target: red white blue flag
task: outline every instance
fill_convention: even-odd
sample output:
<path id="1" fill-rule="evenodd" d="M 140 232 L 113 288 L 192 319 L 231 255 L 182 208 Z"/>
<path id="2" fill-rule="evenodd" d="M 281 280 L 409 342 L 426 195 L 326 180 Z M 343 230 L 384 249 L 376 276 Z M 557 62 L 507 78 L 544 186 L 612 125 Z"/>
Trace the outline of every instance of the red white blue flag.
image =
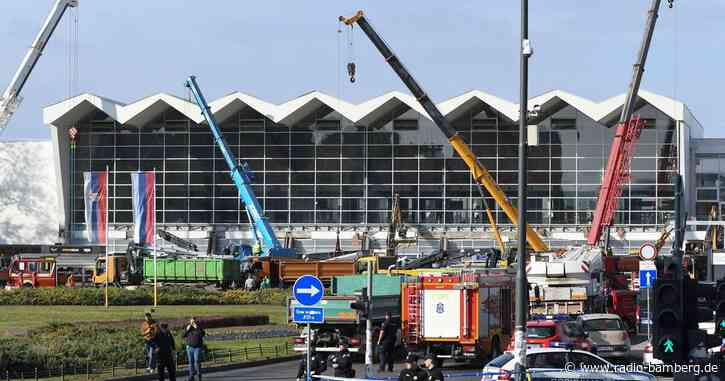
<path id="1" fill-rule="evenodd" d="M 84 192 L 85 214 L 86 227 L 89 243 L 107 244 L 108 220 L 107 222 L 108 210 L 108 171 L 102 172 L 84 172 Z"/>
<path id="2" fill-rule="evenodd" d="M 155 172 L 135 172 L 131 174 L 132 186 L 132 198 L 134 229 L 134 239 L 137 244 L 142 245 L 153 245 L 155 242 L 156 220 L 155 205 Z"/>

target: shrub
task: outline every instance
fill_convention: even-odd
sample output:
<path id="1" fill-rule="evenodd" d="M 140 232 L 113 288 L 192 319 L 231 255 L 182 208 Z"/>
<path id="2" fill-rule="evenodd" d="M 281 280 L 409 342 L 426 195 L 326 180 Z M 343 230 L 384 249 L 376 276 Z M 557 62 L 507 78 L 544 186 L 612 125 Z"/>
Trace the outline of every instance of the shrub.
<path id="1" fill-rule="evenodd" d="M 163 305 L 217 305 L 221 304 L 236 305 L 258 304 L 285 305 L 290 292 L 279 289 L 268 289 L 252 291 L 236 290 L 220 291 L 177 286 L 159 288 L 159 302 Z M 36 289 L 24 288 L 5 291 L 0 291 L 0 305 L 104 305 L 104 288 L 61 288 L 40 288 Z M 114 288 L 109 288 L 109 302 L 113 305 L 147 305 L 153 303 L 153 287 L 141 287 L 134 289 Z"/>

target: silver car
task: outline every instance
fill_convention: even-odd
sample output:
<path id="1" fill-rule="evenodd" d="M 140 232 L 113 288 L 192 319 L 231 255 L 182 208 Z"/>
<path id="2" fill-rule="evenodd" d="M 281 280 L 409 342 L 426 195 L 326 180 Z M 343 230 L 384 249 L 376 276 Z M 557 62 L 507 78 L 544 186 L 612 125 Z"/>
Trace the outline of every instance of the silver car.
<path id="1" fill-rule="evenodd" d="M 527 371 L 531 374 L 531 381 L 544 380 L 574 380 L 581 379 L 604 380 L 656 381 L 656 377 L 648 373 L 642 372 L 622 372 L 606 360 L 589 352 L 578 350 L 569 350 L 562 348 L 536 348 L 527 350 Z M 489 362 L 484 368 L 481 381 L 504 381 L 513 380 L 515 363 L 513 352 L 506 352 Z"/>
<path id="2" fill-rule="evenodd" d="M 630 354 L 631 344 L 626 326 L 620 317 L 614 314 L 586 314 L 578 317 L 578 320 L 591 341 L 593 342 L 597 349 L 597 353 L 603 357 L 625 357 Z"/>

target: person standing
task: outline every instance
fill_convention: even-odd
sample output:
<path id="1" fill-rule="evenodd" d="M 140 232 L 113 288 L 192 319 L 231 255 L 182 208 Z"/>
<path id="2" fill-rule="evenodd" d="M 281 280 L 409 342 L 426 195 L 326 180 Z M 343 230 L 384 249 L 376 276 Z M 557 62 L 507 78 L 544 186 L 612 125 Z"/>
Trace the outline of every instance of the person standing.
<path id="1" fill-rule="evenodd" d="M 202 379 L 201 372 L 201 357 L 203 345 L 203 340 L 205 333 L 203 329 L 198 324 L 194 316 L 192 317 L 184 332 L 183 337 L 186 343 L 186 349 L 189 366 L 189 380 L 193 380 L 197 377 L 199 381 Z"/>
<path id="2" fill-rule="evenodd" d="M 332 355 L 330 358 L 331 367 L 333 368 L 335 377 L 355 377 L 355 372 L 352 366 L 352 360 L 351 355 L 348 349 L 347 343 L 341 342 L 339 346 L 339 352 Z"/>
<path id="3" fill-rule="evenodd" d="M 156 345 L 158 370 L 159 381 L 165 381 L 164 371 L 168 371 L 170 381 L 176 381 L 176 374 L 174 358 L 175 344 L 173 336 L 169 330 L 167 324 L 162 323 L 158 332 L 154 340 Z"/>
<path id="4" fill-rule="evenodd" d="M 386 365 L 389 372 L 393 372 L 394 368 L 394 353 L 397 334 L 397 330 L 391 318 L 390 313 L 386 313 L 384 322 L 381 327 L 377 343 L 379 348 L 379 371 L 382 372 L 386 370 Z"/>
<path id="5" fill-rule="evenodd" d="M 249 275 L 246 280 L 245 283 L 245 290 L 249 291 L 253 291 L 256 287 L 256 281 L 253 275 Z"/>
<path id="6" fill-rule="evenodd" d="M 401 372 L 399 378 L 400 381 L 427 381 L 427 373 L 417 365 L 417 356 L 414 354 L 410 354 L 405 360 L 405 368 Z"/>
<path id="7" fill-rule="evenodd" d="M 427 381 L 444 381 L 444 377 L 440 369 L 435 366 L 436 359 L 434 355 L 429 355 L 425 356 L 424 364 L 427 375 L 428 376 Z"/>
<path id="8" fill-rule="evenodd" d="M 151 312 L 145 312 L 145 319 L 141 325 L 141 332 L 144 342 L 144 347 L 145 357 L 147 360 L 147 365 L 146 369 L 148 373 L 152 373 L 156 367 L 156 349 L 154 340 L 159 328 L 157 323 L 152 317 Z"/>
<path id="9" fill-rule="evenodd" d="M 316 351 L 313 347 L 310 356 L 311 361 L 310 364 L 310 371 L 311 375 L 318 375 L 323 373 L 326 369 L 326 363 Z M 300 362 L 298 369 L 297 376 L 297 381 L 307 380 L 306 375 L 307 361 L 307 357 L 305 354 Z"/>

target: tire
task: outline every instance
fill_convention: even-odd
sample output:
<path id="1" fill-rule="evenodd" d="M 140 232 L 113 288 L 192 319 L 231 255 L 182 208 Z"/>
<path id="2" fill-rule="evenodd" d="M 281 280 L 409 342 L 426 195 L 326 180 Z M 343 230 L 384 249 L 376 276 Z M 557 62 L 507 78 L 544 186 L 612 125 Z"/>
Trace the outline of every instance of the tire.
<path id="1" fill-rule="evenodd" d="M 22 288 L 34 288 L 34 286 L 32 284 L 28 283 L 24 283 L 22 286 Z"/>

